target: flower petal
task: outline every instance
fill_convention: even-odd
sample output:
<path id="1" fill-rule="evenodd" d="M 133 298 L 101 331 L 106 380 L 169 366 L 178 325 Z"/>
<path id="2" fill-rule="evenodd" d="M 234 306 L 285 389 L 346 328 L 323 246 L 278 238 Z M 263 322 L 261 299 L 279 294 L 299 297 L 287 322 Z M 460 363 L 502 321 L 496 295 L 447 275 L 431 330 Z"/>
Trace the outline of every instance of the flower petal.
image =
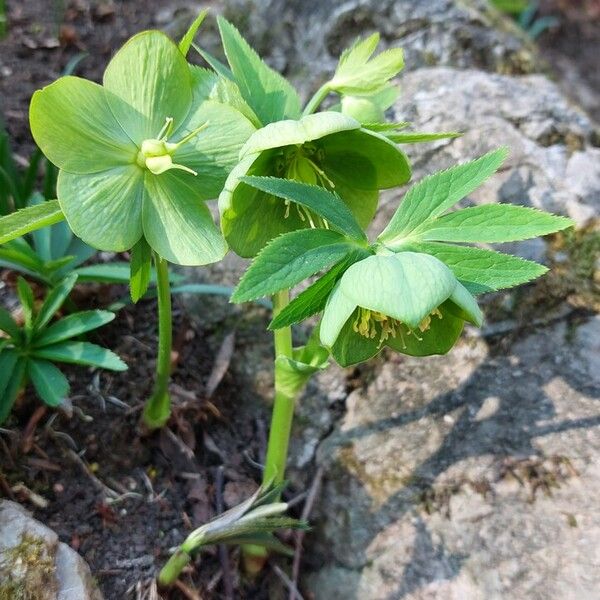
<path id="1" fill-rule="evenodd" d="M 140 238 L 142 234 L 141 216 L 142 200 L 144 194 L 143 171 L 136 166 L 131 165 L 123 167 L 118 167 L 99 173 L 81 175 L 61 171 L 58 178 L 57 188 L 59 202 L 69 225 L 75 234 L 88 244 L 100 250 L 109 251 L 124 251 L 130 249 Z"/>
<path id="2" fill-rule="evenodd" d="M 338 283 L 329 297 L 323 313 L 320 325 L 320 339 L 322 344 L 327 347 L 332 347 L 335 343 L 343 327 L 357 307 L 356 303 L 348 299 L 341 289 L 340 283 Z"/>
<path id="3" fill-rule="evenodd" d="M 232 249 L 241 257 L 251 257 L 257 254 L 268 241 L 281 234 L 306 227 L 307 223 L 301 219 L 297 210 L 293 205 L 287 208 L 284 200 L 265 193 L 240 181 L 239 178 L 245 175 L 273 175 L 271 152 L 267 151 L 259 154 L 250 155 L 241 160 L 231 173 L 226 182 L 223 191 L 219 197 L 219 208 L 221 215 L 221 226 L 224 234 Z"/>
<path id="4" fill-rule="evenodd" d="M 386 189 L 395 187 L 406 183 L 411 177 L 410 165 L 406 156 L 394 143 L 378 133 L 364 129 L 335 133 L 324 138 L 319 142 L 324 151 L 323 169 L 351 187 L 359 189 Z"/>
<path id="5" fill-rule="evenodd" d="M 186 121 L 177 131 L 173 138 L 174 143 L 199 127 L 204 123 L 208 123 L 207 127 L 188 142 L 182 145 L 174 154 L 173 159 L 175 163 L 185 165 L 198 173 L 194 187 L 203 199 L 216 198 L 221 191 L 230 172 L 236 166 L 241 147 L 255 130 L 254 126 L 237 110 L 226 105 L 211 101 L 205 101 L 196 110 L 192 110 Z"/>
<path id="6" fill-rule="evenodd" d="M 448 308 L 453 314 L 462 319 L 469 322 L 478 327 L 482 326 L 483 320 L 483 314 L 476 300 L 470 292 L 458 281 L 456 287 L 449 299 L 452 305 Z"/>
<path id="7" fill-rule="evenodd" d="M 337 112 L 326 111 L 306 116 L 298 120 L 284 120 L 269 124 L 255 132 L 241 150 L 240 158 L 269 149 L 293 145 L 299 145 L 340 132 L 360 129 L 360 124 L 355 119 Z"/>
<path id="8" fill-rule="evenodd" d="M 373 218 L 377 209 L 379 198 L 379 191 L 375 189 L 371 190 L 359 189 L 346 184 L 343 180 L 338 179 L 335 175 L 331 175 L 331 179 L 335 185 L 334 191 L 338 194 L 351 211 L 361 227 L 365 228 L 369 225 Z"/>
<path id="9" fill-rule="evenodd" d="M 143 205 L 143 224 L 144 234 L 150 246 L 163 258 L 173 263 L 183 265 L 203 265 L 218 261 L 226 254 L 227 246 L 208 209 L 198 196 L 193 184 L 194 175 L 170 171 L 159 175 L 147 174 L 145 180 L 146 193 Z"/>
<path id="10" fill-rule="evenodd" d="M 413 356 L 427 356 L 437 354 L 445 354 L 453 347 L 462 332 L 464 321 L 450 312 L 449 307 L 450 302 L 446 302 L 439 309 L 441 318 L 437 315 L 432 315 L 429 327 L 426 331 L 422 332 L 417 328 L 410 332 L 406 326 L 401 327 L 395 338 L 388 338 L 386 344 L 391 348 L 401 353 Z"/>
<path id="11" fill-rule="evenodd" d="M 168 117 L 174 118 L 175 127 L 184 120 L 189 111 L 192 97 L 191 84 L 191 76 L 188 64 L 176 45 L 163 33 L 156 31 L 145 31 L 131 38 L 116 54 L 110 62 L 104 74 L 104 87 L 126 103 L 116 101 L 113 96 L 108 96 L 110 107 L 119 122 L 137 144 L 146 139 L 156 138 Z"/>
<path id="12" fill-rule="evenodd" d="M 30 123 L 33 136 L 38 145 L 51 162 L 60 168 L 73 173 L 93 173 L 133 162 L 137 152 L 137 148 L 121 127 L 110 110 L 105 92 L 101 86 L 81 78 L 69 76 L 59 79 L 50 85 L 34 93 L 30 107 Z"/>
<path id="13" fill-rule="evenodd" d="M 413 328 L 417 327 L 429 313 L 443 303 L 454 291 L 457 281 L 449 268 L 440 261 L 429 255 L 410 252 L 403 252 L 389 256 L 371 256 L 352 265 L 343 276 L 340 283 L 340 289 L 346 297 L 356 305 L 378 312 L 396 319 Z"/>
<path id="14" fill-rule="evenodd" d="M 378 354 L 384 346 L 380 341 L 378 337 L 371 338 L 365 337 L 354 331 L 354 322 L 359 313 L 356 310 L 344 324 L 336 340 L 331 349 L 332 356 L 340 366 L 346 367 L 366 361 Z"/>

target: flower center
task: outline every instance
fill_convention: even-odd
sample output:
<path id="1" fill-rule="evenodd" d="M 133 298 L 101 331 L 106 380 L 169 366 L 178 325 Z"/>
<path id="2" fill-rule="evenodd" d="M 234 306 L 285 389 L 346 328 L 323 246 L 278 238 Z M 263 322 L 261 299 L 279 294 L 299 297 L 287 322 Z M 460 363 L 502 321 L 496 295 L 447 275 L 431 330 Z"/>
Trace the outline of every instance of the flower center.
<path id="1" fill-rule="evenodd" d="M 144 140 L 141 145 L 136 157 L 136 162 L 141 168 L 145 168 L 154 174 L 158 175 L 172 169 L 182 170 L 196 176 L 197 172 L 188 167 L 173 162 L 173 154 L 183 145 L 198 135 L 201 131 L 207 127 L 208 122 L 206 122 L 177 142 L 173 143 L 167 141 L 173 129 L 173 118 L 167 117 L 163 127 L 156 137 Z"/>
<path id="2" fill-rule="evenodd" d="M 283 151 L 282 155 L 277 158 L 276 171 L 278 176 L 312 185 L 317 185 L 330 190 L 334 189 L 335 185 L 327 175 L 320 165 L 324 158 L 324 150 L 311 143 L 286 147 Z M 308 221 L 311 228 L 321 227 L 329 229 L 328 222 L 301 205 L 295 204 L 297 213 L 302 221 Z M 291 202 L 287 199 L 285 203 L 286 209 L 284 218 L 289 218 Z"/>
<path id="3" fill-rule="evenodd" d="M 395 338 L 399 335 L 404 345 L 403 332 L 404 323 L 379 312 L 370 310 L 362 307 L 358 307 L 358 313 L 353 324 L 353 330 L 360 335 L 367 338 L 372 339 L 379 337 L 378 348 L 390 337 Z M 419 323 L 418 329 L 422 334 L 430 328 L 432 316 L 437 316 L 440 320 L 443 317 L 441 312 L 436 308 Z M 420 342 L 422 340 L 415 331 L 406 326 L 407 330 L 407 335 L 414 335 Z"/>

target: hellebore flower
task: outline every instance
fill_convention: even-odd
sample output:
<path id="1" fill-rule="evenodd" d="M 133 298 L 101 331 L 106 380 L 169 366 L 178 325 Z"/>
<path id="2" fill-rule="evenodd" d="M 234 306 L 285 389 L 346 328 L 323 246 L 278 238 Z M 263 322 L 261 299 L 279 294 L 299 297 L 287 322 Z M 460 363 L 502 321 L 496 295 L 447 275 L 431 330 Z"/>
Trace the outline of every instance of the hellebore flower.
<path id="1" fill-rule="evenodd" d="M 365 129 L 354 118 L 335 112 L 322 112 L 306 116 L 298 120 L 285 120 L 269 124 L 255 132 L 248 140 L 240 152 L 240 162 L 232 171 L 219 198 L 222 228 L 227 240 L 236 253 L 245 257 L 254 256 L 269 241 L 280 234 L 308 227 L 327 227 L 327 223 L 309 211 L 256 189 L 239 180 L 248 175 L 286 178 L 323 187 L 338 194 L 348 206 L 360 224 L 365 227 L 371 220 L 377 207 L 379 190 L 390 188 L 406 183 L 410 177 L 410 166 L 404 153 L 393 143 L 378 133 Z"/>
<path id="2" fill-rule="evenodd" d="M 474 298 L 456 278 L 448 267 L 434 256 L 411 252 L 400 252 L 396 254 L 371 256 L 350 266 L 341 278 L 328 299 L 320 326 L 321 343 L 330 348 L 336 361 L 343 366 L 358 363 L 374 356 L 386 345 L 403 354 L 422 356 L 447 353 L 460 335 L 465 321 L 481 326 L 482 314 Z"/>
<path id="3" fill-rule="evenodd" d="M 203 83 L 209 72 L 189 66 L 180 50 L 168 37 L 157 31 L 148 31 L 135 36 L 113 57 L 105 72 L 102 86 L 77 77 L 64 77 L 34 94 L 29 111 L 33 137 L 44 153 L 60 170 L 57 187 L 60 206 L 74 234 L 99 250 L 124 251 L 133 247 L 143 236 L 154 251 L 169 262 L 187 265 L 201 265 L 219 260 L 226 253 L 226 244 L 203 201 L 217 196 L 230 170 L 236 164 L 239 149 L 255 129 L 248 120 L 232 107 L 205 99 L 209 91 Z"/>

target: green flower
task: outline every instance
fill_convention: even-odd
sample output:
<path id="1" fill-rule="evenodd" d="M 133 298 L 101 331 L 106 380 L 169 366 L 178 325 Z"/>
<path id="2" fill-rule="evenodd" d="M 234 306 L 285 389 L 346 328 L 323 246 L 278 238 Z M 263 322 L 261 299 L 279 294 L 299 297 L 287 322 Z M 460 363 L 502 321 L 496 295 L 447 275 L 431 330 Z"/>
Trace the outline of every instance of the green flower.
<path id="1" fill-rule="evenodd" d="M 240 181 L 242 177 L 249 175 L 280 177 L 321 186 L 339 195 L 351 210 L 361 225 L 366 226 L 372 218 L 377 206 L 379 189 L 391 188 L 403 184 L 410 178 L 410 166 L 404 153 L 393 143 L 378 133 L 361 128 L 360 123 L 351 117 L 335 112 L 323 112 L 303 117 L 299 120 L 285 120 L 270 124 L 255 132 L 241 150 L 239 163 L 231 173 L 219 198 L 222 228 L 227 240 L 236 253 L 245 257 L 254 256 L 270 240 L 282 233 L 308 227 L 326 227 L 327 223 L 306 209 L 262 192 Z"/>
<path id="2" fill-rule="evenodd" d="M 87 243 L 101 250 L 122 251 L 130 249 L 143 237 L 159 255 L 171 262 L 188 265 L 205 264 L 219 260 L 226 253 L 226 245 L 203 201 L 217 196 L 229 172 L 236 162 L 240 148 L 255 128 L 234 108 L 206 99 L 210 88 L 204 84 L 210 72 L 189 66 L 179 48 L 167 37 L 158 31 L 148 31 L 135 36 L 116 54 L 106 69 L 102 86 L 77 77 L 64 77 L 33 95 L 30 110 L 31 130 L 36 141 L 48 158 L 59 167 L 58 200 L 72 231 Z"/>
<path id="3" fill-rule="evenodd" d="M 354 264 L 347 269 L 328 299 L 320 326 L 321 343 L 330 348 L 336 361 L 344 366 L 364 361 L 375 355 L 386 345 L 401 353 L 417 356 L 446 353 L 450 350 L 460 335 L 465 321 L 481 326 L 482 314 L 475 300 L 444 263 L 430 255 L 411 252 L 400 252 L 396 254 L 374 255 Z"/>

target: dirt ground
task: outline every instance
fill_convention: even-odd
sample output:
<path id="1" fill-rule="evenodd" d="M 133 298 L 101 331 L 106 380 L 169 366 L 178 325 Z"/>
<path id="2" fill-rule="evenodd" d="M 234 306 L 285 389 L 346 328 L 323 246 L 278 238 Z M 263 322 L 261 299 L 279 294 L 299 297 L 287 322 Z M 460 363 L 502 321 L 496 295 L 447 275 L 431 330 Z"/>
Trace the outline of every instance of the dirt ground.
<path id="1" fill-rule="evenodd" d="M 83 368 L 67 368 L 73 394 L 73 415 L 41 413 L 34 436 L 26 429 L 37 404 L 29 391 L 0 437 L 0 494 L 10 496 L 10 487 L 19 482 L 49 502 L 46 507 L 36 506 L 24 493 L 15 497 L 86 558 L 107 600 L 145 597 L 152 576 L 168 556 L 168 549 L 181 542 L 189 530 L 213 515 L 218 497 L 222 497 L 226 506 L 235 504 L 251 492 L 260 476 L 255 463 L 263 460 L 268 413 L 266 405 L 246 402 L 250 395 L 227 373 L 210 400 L 205 391 L 224 337 L 231 332 L 227 325 L 201 331 L 188 322 L 176 303 L 175 334 L 178 357 L 174 377 L 175 417 L 167 432 L 143 438 L 138 426 L 141 406 L 150 389 L 156 342 L 154 303 L 148 302 L 121 310 L 116 321 L 98 332 L 96 340 L 118 352 L 131 367 L 125 375 L 97 375 Z M 78 0 L 47 0 L 32 2 L 8 1 L 9 35 L 0 44 L 0 112 L 5 116 L 16 152 L 25 159 L 33 146 L 29 132 L 27 110 L 32 91 L 58 78 L 70 61 L 82 53 L 88 53 L 75 72 L 98 82 L 113 51 L 135 32 L 156 26 L 166 5 L 164 0 L 130 0 L 121 2 Z M 566 9 L 559 29 L 543 36 L 540 42 L 548 60 L 554 56 L 570 61 L 588 87 L 600 93 L 600 73 L 597 68 L 597 49 L 600 44 L 600 26 L 581 19 L 563 3 L 548 10 Z M 183 580 L 206 598 L 225 598 L 224 579 L 230 579 L 238 598 L 265 598 L 282 584 L 272 572 L 256 584 L 238 579 L 236 564 L 238 552 L 232 551 L 229 578 L 216 552 L 203 557 L 202 568 L 188 573 Z M 237 348 L 256 341 L 241 334 L 236 340 Z M 184 590 L 174 590 L 169 598 L 193 598 Z M 219 467 L 223 473 L 223 490 L 216 485 Z M 175 7 L 186 3 L 168 2 L 170 14 L 177 14 Z M 112 289 L 112 295 L 125 294 L 125 290 Z M 252 318 L 267 320 L 260 312 Z M 80 302 L 93 304 L 89 296 Z"/>

